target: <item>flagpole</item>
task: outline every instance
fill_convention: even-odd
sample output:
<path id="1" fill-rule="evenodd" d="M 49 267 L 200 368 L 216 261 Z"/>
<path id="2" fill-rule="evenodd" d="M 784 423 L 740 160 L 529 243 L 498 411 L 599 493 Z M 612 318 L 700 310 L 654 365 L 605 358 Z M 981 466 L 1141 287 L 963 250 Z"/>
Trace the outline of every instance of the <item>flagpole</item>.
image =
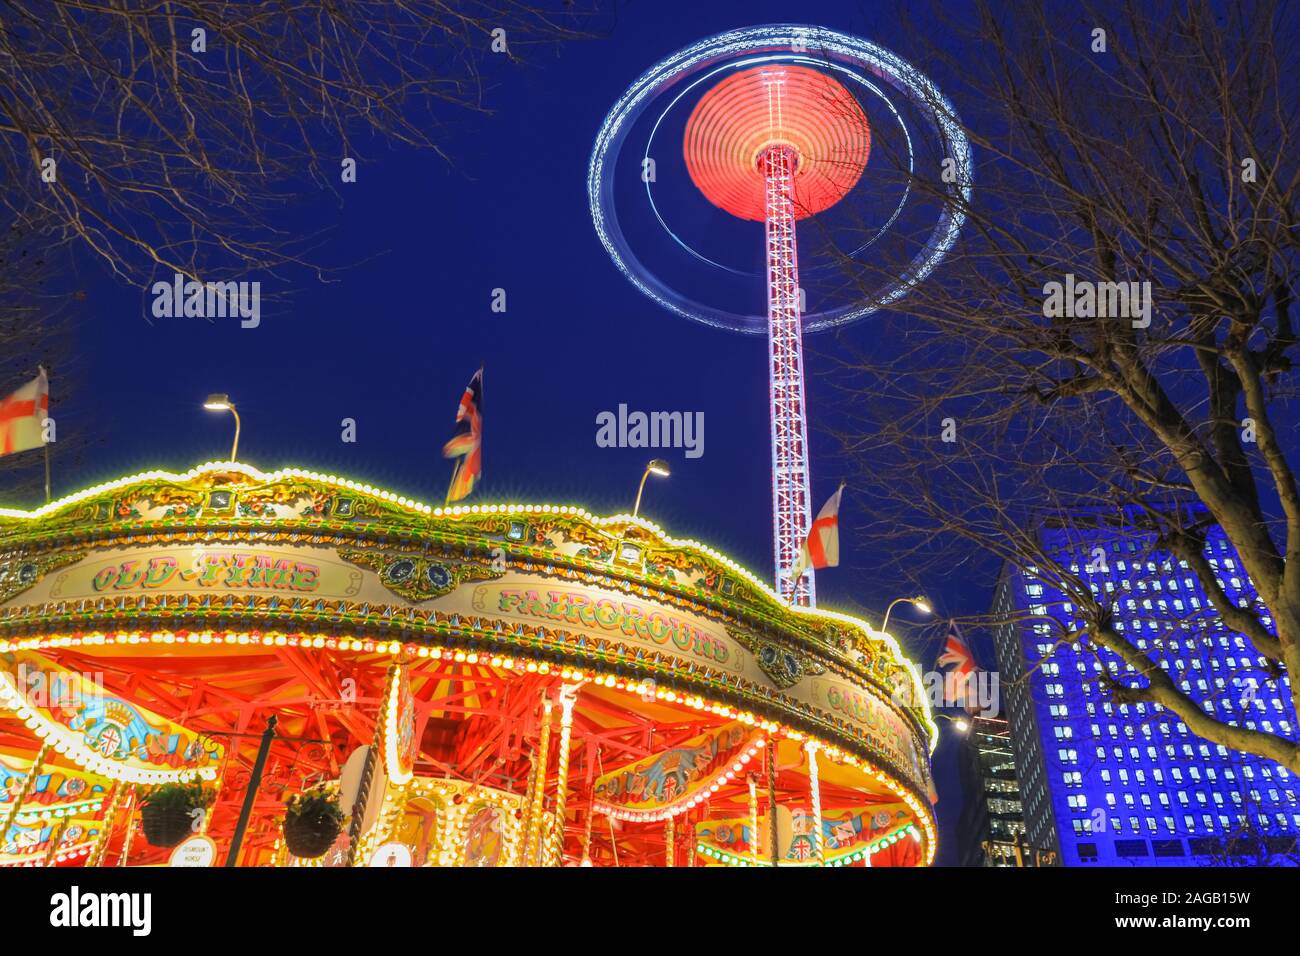
<path id="1" fill-rule="evenodd" d="M 444 501 L 444 508 L 449 507 L 451 500 L 451 494 L 456 482 L 458 473 L 465 458 L 461 457 L 456 459 L 452 477 Z"/>
<path id="2" fill-rule="evenodd" d="M 45 503 L 49 504 L 51 500 L 51 476 L 49 446 L 50 442 L 45 434 L 46 424 L 43 420 L 41 424 L 44 459 L 44 479 Z M 38 365 L 38 375 L 46 378 L 46 393 L 47 397 L 46 418 L 49 419 L 48 396 L 48 373 L 43 365 Z"/>

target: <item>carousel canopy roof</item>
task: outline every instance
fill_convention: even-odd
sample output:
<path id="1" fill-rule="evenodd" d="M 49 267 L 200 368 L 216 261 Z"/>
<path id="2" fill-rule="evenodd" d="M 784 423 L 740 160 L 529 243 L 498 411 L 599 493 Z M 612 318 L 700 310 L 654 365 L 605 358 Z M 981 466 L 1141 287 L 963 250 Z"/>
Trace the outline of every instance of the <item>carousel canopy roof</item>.
<path id="1" fill-rule="evenodd" d="M 643 724 L 698 733 L 686 715 L 704 715 L 700 728 L 732 721 L 757 730 L 781 730 L 784 744 L 813 737 L 828 747 L 827 786 L 834 786 L 837 762 L 906 803 L 927 830 L 927 854 L 933 848 L 926 798 L 928 759 L 937 735 L 917 670 L 892 637 L 847 614 L 787 606 L 760 578 L 708 545 L 670 536 L 652 522 L 625 514 L 601 517 L 576 506 L 505 504 L 436 507 L 362 483 L 298 468 L 266 472 L 241 463 L 212 462 L 180 474 L 155 470 L 99 485 L 33 510 L 0 509 L 0 658 L 60 685 L 60 674 L 103 672 L 112 706 L 153 708 L 177 726 L 141 711 L 141 739 L 161 741 L 159 753 L 139 752 L 140 767 L 105 766 L 134 780 L 167 780 L 191 766 L 192 732 L 223 726 L 202 701 L 258 702 L 283 714 L 301 714 L 294 733 L 312 737 L 320 688 L 292 668 L 343 669 L 358 676 L 366 701 L 378 693 L 371 678 L 399 659 L 414 661 L 428 718 L 435 723 L 502 709 L 502 687 L 548 673 L 575 674 L 586 683 L 582 719 L 590 734 L 619 740 Z M 23 722 L 88 767 L 95 756 L 66 734 L 58 713 L 16 698 L 0 702 L 16 716 L 0 732 L 17 742 Z M 665 808 L 622 807 L 628 819 L 666 814 Z"/>
<path id="2" fill-rule="evenodd" d="M 765 581 L 723 554 L 695 540 L 673 538 L 653 522 L 626 514 L 601 517 L 571 505 L 483 504 L 437 507 L 357 481 L 293 467 L 267 473 L 244 463 L 210 462 L 180 474 L 152 470 L 98 485 L 31 510 L 0 508 L 0 637 L 31 632 L 33 624 L 101 625 L 92 612 L 109 596 L 153 592 L 148 598 L 118 600 L 116 617 L 147 617 L 172 597 L 171 613 L 189 608 L 218 572 L 249 594 L 246 605 L 226 595 L 223 608 L 267 612 L 310 606 L 310 596 L 355 598 L 347 607 L 374 614 L 380 603 L 400 594 L 403 605 L 427 606 L 465 583 L 493 576 L 487 569 L 495 561 L 589 585 L 614 582 L 623 591 L 738 624 L 726 631 L 743 642 L 780 687 L 817 671 L 804 651 L 870 677 L 874 695 L 914 723 L 916 736 L 932 751 L 938 736 L 919 673 L 893 637 L 846 613 L 786 605 Z M 539 607 L 535 591 L 510 592 L 500 588 L 500 608 L 554 619 L 592 614 L 579 594 L 567 608 Z M 240 543 L 276 546 L 270 557 L 230 551 Z M 642 621 L 600 621 L 626 633 Z M 373 573 L 358 587 L 358 566 Z"/>

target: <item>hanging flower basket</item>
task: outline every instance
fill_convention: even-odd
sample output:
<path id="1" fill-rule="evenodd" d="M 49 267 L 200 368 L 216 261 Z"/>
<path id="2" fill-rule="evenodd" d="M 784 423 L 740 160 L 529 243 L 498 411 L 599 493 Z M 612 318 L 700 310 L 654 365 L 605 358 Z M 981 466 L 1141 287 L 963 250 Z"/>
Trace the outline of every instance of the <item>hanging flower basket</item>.
<path id="1" fill-rule="evenodd" d="M 141 806 L 141 820 L 145 837 L 150 845 L 161 848 L 172 848 L 198 831 L 195 825 L 203 819 L 193 811 L 204 810 L 213 802 L 214 795 L 196 780 L 190 783 L 174 783 L 161 785 L 149 793 L 144 799 Z"/>
<path id="2" fill-rule="evenodd" d="M 342 830 L 344 816 L 335 796 L 322 790 L 310 790 L 292 797 L 288 806 L 283 825 L 283 834 L 287 848 L 293 856 L 304 859 L 314 859 L 322 856 L 332 848 Z"/>

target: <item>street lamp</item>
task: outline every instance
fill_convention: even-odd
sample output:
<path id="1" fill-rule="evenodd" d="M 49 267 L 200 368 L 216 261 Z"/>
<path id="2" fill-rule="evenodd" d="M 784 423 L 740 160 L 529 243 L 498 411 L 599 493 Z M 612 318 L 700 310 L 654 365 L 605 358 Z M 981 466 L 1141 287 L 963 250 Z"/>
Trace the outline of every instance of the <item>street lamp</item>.
<path id="1" fill-rule="evenodd" d="M 893 607 L 900 603 L 910 603 L 926 616 L 933 612 L 928 600 L 923 596 L 919 595 L 918 596 L 895 599 L 888 607 L 885 614 L 881 629 L 882 632 L 887 632 L 887 627 L 890 615 Z"/>
<path id="2" fill-rule="evenodd" d="M 224 393 L 214 393 L 209 395 L 203 404 L 204 408 L 211 411 L 230 411 L 235 420 L 235 431 L 230 458 L 231 463 L 236 461 L 237 450 L 240 432 L 240 419 L 235 406 Z"/>
<path id="3" fill-rule="evenodd" d="M 654 459 L 648 463 L 641 479 L 632 515 L 637 517 L 646 481 L 651 474 L 661 477 L 668 477 L 671 472 L 668 463 L 659 459 Z"/>

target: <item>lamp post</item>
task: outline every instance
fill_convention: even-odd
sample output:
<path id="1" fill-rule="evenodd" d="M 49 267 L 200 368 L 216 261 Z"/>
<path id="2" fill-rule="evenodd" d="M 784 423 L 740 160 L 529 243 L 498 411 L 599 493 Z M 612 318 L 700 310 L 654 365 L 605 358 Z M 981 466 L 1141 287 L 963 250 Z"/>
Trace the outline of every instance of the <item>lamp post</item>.
<path id="1" fill-rule="evenodd" d="M 204 408 L 211 411 L 230 411 L 235 420 L 235 433 L 230 458 L 231 463 L 236 461 L 237 450 L 240 432 L 240 419 L 235 406 L 224 393 L 215 393 L 209 395 L 203 404 Z"/>
<path id="2" fill-rule="evenodd" d="M 641 479 L 632 515 L 636 517 L 639 513 L 639 509 L 646 481 L 651 474 L 661 477 L 668 477 L 671 473 L 668 463 L 659 459 L 654 459 L 648 463 Z"/>
<path id="3" fill-rule="evenodd" d="M 960 734 L 964 735 L 970 732 L 972 728 L 971 722 L 968 718 L 961 716 L 953 716 L 940 712 L 936 712 L 934 716 L 949 721 L 953 726 L 954 731 Z"/>
<path id="4" fill-rule="evenodd" d="M 890 615 L 894 606 L 900 603 L 910 603 L 925 615 L 931 614 L 931 607 L 927 599 L 923 596 L 918 595 L 914 597 L 907 597 L 895 599 L 887 608 L 881 628 L 881 632 L 887 632 L 887 627 Z"/>
<path id="5" fill-rule="evenodd" d="M 261 784 L 263 774 L 272 742 L 276 736 L 275 729 L 278 720 L 277 715 L 271 714 L 268 718 L 246 789 L 245 797 L 231 842 L 225 866 L 236 867 L 239 854 L 258 790 Z"/>

